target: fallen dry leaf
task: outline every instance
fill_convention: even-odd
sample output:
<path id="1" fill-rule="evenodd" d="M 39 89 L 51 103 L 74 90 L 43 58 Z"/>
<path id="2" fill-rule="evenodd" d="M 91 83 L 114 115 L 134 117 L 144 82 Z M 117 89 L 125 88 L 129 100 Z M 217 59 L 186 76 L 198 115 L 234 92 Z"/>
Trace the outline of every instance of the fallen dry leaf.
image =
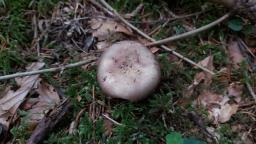
<path id="1" fill-rule="evenodd" d="M 96 45 L 97 49 L 102 50 L 103 50 L 109 47 L 110 45 L 111 47 L 111 43 L 107 41 L 100 41 L 99 43 L 98 41 Z"/>
<path id="2" fill-rule="evenodd" d="M 222 104 L 219 115 L 218 120 L 220 123 L 224 123 L 228 121 L 231 117 L 231 116 L 237 112 L 239 106 L 236 104 L 229 104 L 227 103 L 223 105 Z"/>
<path id="3" fill-rule="evenodd" d="M 241 100 L 241 98 L 243 87 L 244 87 L 243 84 L 242 84 L 239 82 L 233 82 L 235 83 L 231 83 L 227 89 L 227 95 L 230 97 L 234 97 L 235 100 L 238 104 Z"/>
<path id="4" fill-rule="evenodd" d="M 31 76 L 26 76 L 21 78 L 17 78 L 15 79 L 17 84 L 20 87 L 15 91 L 14 91 L 9 88 L 7 88 L 5 95 L 1 97 L 0 102 L 0 123 L 5 126 L 6 129 L 9 129 L 9 126 L 12 120 L 12 117 L 16 114 L 17 110 L 21 104 L 24 100 L 27 95 L 37 82 L 39 78 L 39 75 L 33 75 Z M 28 67 L 27 68 L 28 71 L 35 70 L 37 70 L 43 67 L 44 65 L 44 63 L 36 62 L 38 63 L 33 63 Z"/>
<path id="5" fill-rule="evenodd" d="M 109 39 L 110 35 L 112 35 L 116 33 L 123 33 L 127 35 L 133 35 L 131 31 L 124 26 L 117 22 L 113 20 L 109 19 L 103 19 L 97 18 L 99 19 L 92 19 L 90 22 L 91 27 L 93 31 L 92 34 L 93 36 L 98 38 L 99 41 L 101 41 Z"/>
<path id="6" fill-rule="evenodd" d="M 213 60 L 213 55 L 212 57 L 211 55 L 207 57 L 201 61 L 197 63 L 199 65 L 207 68 L 211 70 L 213 70 L 213 62 L 212 64 Z"/>
<path id="7" fill-rule="evenodd" d="M 245 59 L 239 47 L 239 45 L 238 41 L 230 40 L 228 44 L 228 52 L 230 60 L 234 68 L 237 69 L 240 67 L 241 62 L 245 60 Z"/>
<path id="8" fill-rule="evenodd" d="M 241 98 L 243 86 L 239 83 L 238 82 L 236 83 L 231 83 L 227 89 L 227 93 L 222 95 L 221 94 L 217 94 L 210 91 L 204 90 L 198 97 L 196 102 L 198 106 L 199 105 L 200 105 L 206 108 L 207 108 L 209 115 L 208 114 L 209 119 L 213 121 L 213 123 L 217 124 L 218 123 L 224 123 L 228 121 L 231 117 L 231 116 L 237 112 L 239 105 L 240 100 L 241 102 Z M 234 97 L 236 102 L 231 104 L 230 103 L 232 97 Z"/>
<path id="9" fill-rule="evenodd" d="M 212 81 L 212 74 L 211 74 L 207 72 L 200 72 L 196 74 L 192 83 L 184 92 L 184 96 L 186 97 L 190 97 L 193 93 L 195 88 L 203 81 L 204 81 L 204 85 L 206 88 L 209 87 Z M 207 57 L 203 60 L 199 62 L 198 61 L 198 65 L 200 65 L 206 68 L 207 68 L 212 71 L 214 70 L 213 61 L 213 56 L 209 56 Z"/>
<path id="10" fill-rule="evenodd" d="M 27 110 L 28 114 L 27 118 L 29 119 L 27 120 L 32 127 L 36 125 L 44 116 L 47 112 L 48 111 L 58 104 L 60 103 L 60 98 L 54 87 L 45 82 L 41 81 L 40 81 L 37 86 L 35 90 L 38 95 L 38 97 L 37 98 L 29 98 L 28 101 L 31 99 L 33 100 L 33 103 L 31 109 Z"/>
<path id="11" fill-rule="evenodd" d="M 223 99 L 222 95 L 216 94 L 212 92 L 208 91 L 204 90 L 206 91 L 204 91 L 198 96 L 197 101 L 200 103 L 198 104 L 206 107 L 210 106 L 209 107 L 211 107 L 211 105 L 213 105 L 221 103 L 222 99 Z"/>

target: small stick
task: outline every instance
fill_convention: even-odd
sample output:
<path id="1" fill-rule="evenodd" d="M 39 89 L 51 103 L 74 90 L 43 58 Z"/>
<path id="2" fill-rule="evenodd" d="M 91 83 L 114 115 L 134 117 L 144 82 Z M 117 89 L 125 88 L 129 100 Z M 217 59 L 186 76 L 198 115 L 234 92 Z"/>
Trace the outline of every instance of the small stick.
<path id="1" fill-rule="evenodd" d="M 144 3 L 142 3 L 138 5 L 135 10 L 134 9 L 131 13 L 125 14 L 125 16 L 124 17 L 129 19 L 136 16 L 142 9 L 144 5 L 142 4 Z"/>
<path id="2" fill-rule="evenodd" d="M 246 85 L 250 93 L 254 99 L 256 103 L 256 94 L 255 94 L 253 89 L 249 82 L 246 82 Z"/>
<path id="3" fill-rule="evenodd" d="M 204 31 L 209 29 L 213 27 L 227 19 L 231 14 L 231 12 L 227 13 L 220 18 L 209 24 L 201 27 L 197 29 L 187 32 L 177 35 L 172 36 L 158 41 L 153 42 L 147 45 L 148 46 L 155 46 L 165 44 L 173 41 L 178 40 L 189 37 Z"/>
<path id="4" fill-rule="evenodd" d="M 54 68 L 45 69 L 32 71 L 26 72 L 21 72 L 13 74 L 8 75 L 0 76 L 0 81 L 3 80 L 19 77 L 27 76 L 32 75 L 40 74 L 50 72 L 61 71 L 65 69 L 76 67 L 83 65 L 88 64 L 95 61 L 96 59 L 96 58 L 94 59 L 81 61 L 74 63 L 69 64 L 67 65 Z"/>
<path id="5" fill-rule="evenodd" d="M 64 117 L 68 112 L 71 106 L 71 103 L 69 99 L 64 99 L 60 104 L 46 114 L 40 121 L 33 132 L 30 137 L 27 141 L 26 144 L 37 144 L 41 142 L 55 127 Z"/>
<path id="6" fill-rule="evenodd" d="M 132 29 L 139 34 L 145 38 L 151 41 L 155 42 L 156 40 L 150 37 L 146 34 L 130 23 L 126 20 L 115 10 L 104 0 L 100 0 L 101 3 L 108 9 L 118 17 L 121 21 Z M 179 53 L 163 45 L 161 45 L 161 49 L 162 48 L 167 51 L 172 52 L 172 54 L 173 54 L 187 62 L 193 65 L 198 67 L 203 70 L 213 75 L 215 74 L 214 72 L 196 63 L 188 58 L 187 58 Z M 94 0 L 90 0 L 92 1 Z"/>
<path id="7" fill-rule="evenodd" d="M 119 126 L 124 126 L 124 125 L 114 120 L 108 116 L 104 114 L 101 115 L 115 124 Z"/>

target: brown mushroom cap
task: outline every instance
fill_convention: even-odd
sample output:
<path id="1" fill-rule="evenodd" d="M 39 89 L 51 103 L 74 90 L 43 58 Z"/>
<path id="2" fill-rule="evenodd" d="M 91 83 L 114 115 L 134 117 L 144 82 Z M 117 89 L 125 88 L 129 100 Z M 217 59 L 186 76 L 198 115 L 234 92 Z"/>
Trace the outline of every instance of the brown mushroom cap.
<path id="1" fill-rule="evenodd" d="M 111 97 L 124 99 L 132 101 L 137 101 L 142 99 L 149 95 L 155 89 L 158 84 L 160 80 L 160 70 L 159 65 L 154 56 L 146 47 L 139 43 L 134 41 L 122 41 L 114 44 L 105 51 L 102 56 L 99 63 L 98 67 L 97 78 L 100 86 L 104 93 Z"/>

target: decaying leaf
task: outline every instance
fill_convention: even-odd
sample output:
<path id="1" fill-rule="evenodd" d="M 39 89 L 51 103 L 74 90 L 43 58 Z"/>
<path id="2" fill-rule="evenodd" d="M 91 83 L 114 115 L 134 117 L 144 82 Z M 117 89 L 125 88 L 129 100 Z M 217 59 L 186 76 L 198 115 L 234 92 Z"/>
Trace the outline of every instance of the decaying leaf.
<path id="1" fill-rule="evenodd" d="M 201 105 L 206 107 L 210 106 L 211 107 L 213 105 L 221 103 L 222 100 L 222 98 L 223 100 L 222 95 L 216 94 L 212 92 L 208 91 L 203 91 L 199 96 L 197 99 L 197 102 Z"/>
<path id="2" fill-rule="evenodd" d="M 230 97 L 234 97 L 234 99 L 238 104 L 241 100 L 241 98 L 243 87 L 243 85 L 241 83 L 237 82 L 235 83 L 231 83 L 227 89 L 227 95 Z"/>
<path id="3" fill-rule="evenodd" d="M 212 57 L 211 55 L 207 57 L 201 61 L 197 63 L 198 65 L 208 68 L 209 70 L 213 70 L 213 55 Z"/>
<path id="4" fill-rule="evenodd" d="M 203 81 L 204 81 L 204 85 L 205 87 L 209 87 L 212 81 L 212 74 L 211 74 L 207 72 L 200 72 L 196 74 L 192 83 L 185 91 L 184 94 L 184 96 L 189 97 L 193 94 L 195 88 Z M 198 63 L 198 65 L 200 65 L 212 71 L 214 70 L 213 63 L 213 56 L 209 56 L 207 57 L 203 60 Z"/>
<path id="5" fill-rule="evenodd" d="M 31 125 L 35 126 L 44 116 L 47 112 L 47 111 L 51 109 L 56 105 L 60 103 L 60 98 L 54 87 L 45 82 L 41 81 L 40 81 L 37 86 L 35 90 L 39 97 L 27 99 L 29 103 L 29 100 L 33 100 L 34 104 L 32 104 L 32 108 L 27 111 L 28 113 L 28 121 Z"/>
<path id="6" fill-rule="evenodd" d="M 236 113 L 238 109 L 238 105 L 236 104 L 231 104 L 225 103 L 227 104 L 222 105 L 220 111 L 218 121 L 222 123 L 224 123 L 228 121 L 231 117 L 232 115 Z"/>
<path id="7" fill-rule="evenodd" d="M 97 42 L 96 47 L 98 48 L 96 49 L 103 50 L 109 47 L 110 45 L 111 47 L 111 43 L 107 41 L 100 41 L 102 42 Z"/>
<path id="8" fill-rule="evenodd" d="M 122 33 L 128 35 L 132 35 L 132 32 L 128 29 L 119 23 L 113 20 L 109 19 L 101 19 L 97 18 L 99 19 L 92 19 L 90 22 L 91 27 L 93 31 L 92 33 L 94 37 L 97 37 L 99 41 L 102 41 L 107 39 L 112 35 L 116 33 Z"/>
<path id="9" fill-rule="evenodd" d="M 224 123 L 228 121 L 231 117 L 232 115 L 236 113 L 238 109 L 239 103 L 241 100 L 242 91 L 243 87 L 241 84 L 237 83 L 231 83 L 229 87 L 227 89 L 227 94 L 217 94 L 206 90 L 202 92 L 199 96 L 197 100 L 197 105 L 200 105 L 206 108 L 207 108 L 209 115 L 209 119 L 214 120 L 212 121 L 216 124 L 220 122 L 220 123 Z M 231 99 L 232 97 L 236 97 L 235 98 L 236 103 L 231 103 Z"/>
<path id="10" fill-rule="evenodd" d="M 12 120 L 12 117 L 16 114 L 17 110 L 21 104 L 24 100 L 27 95 L 30 91 L 35 86 L 38 81 L 39 77 L 39 75 L 31 75 L 33 76 L 28 76 L 20 78 L 15 78 L 16 82 L 19 87 L 16 91 L 14 91 L 9 88 L 7 89 L 5 94 L 0 100 L 0 123 L 6 127 L 7 130 Z M 44 65 L 44 63 L 36 62 L 38 63 L 33 63 L 28 67 L 27 68 L 28 71 L 35 70 L 37 70 L 43 67 Z"/>
<path id="11" fill-rule="evenodd" d="M 228 45 L 228 51 L 230 60 L 232 64 L 235 69 L 239 68 L 242 61 L 246 60 L 245 59 L 239 47 L 239 43 L 237 41 L 231 40 L 230 41 Z"/>

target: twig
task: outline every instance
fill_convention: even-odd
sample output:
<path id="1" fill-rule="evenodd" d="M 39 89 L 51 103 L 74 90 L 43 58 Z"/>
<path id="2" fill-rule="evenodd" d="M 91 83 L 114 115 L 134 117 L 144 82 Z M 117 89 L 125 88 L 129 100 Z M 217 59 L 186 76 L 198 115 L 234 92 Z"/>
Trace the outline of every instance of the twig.
<path id="1" fill-rule="evenodd" d="M 80 121 L 81 116 L 82 116 L 86 109 L 87 108 L 82 108 L 84 109 L 80 110 L 76 117 L 74 121 L 71 122 L 69 129 L 69 134 L 71 135 L 75 133 L 75 129 L 76 130 L 78 125 Z"/>
<path id="2" fill-rule="evenodd" d="M 249 82 L 246 82 L 246 85 L 250 93 L 254 99 L 256 103 L 256 94 L 255 94 L 253 89 Z"/>
<path id="3" fill-rule="evenodd" d="M 114 120 L 108 116 L 104 114 L 101 115 L 115 124 L 119 126 L 124 126 L 124 125 Z"/>
<path id="4" fill-rule="evenodd" d="M 93 143 L 96 143 L 96 138 L 95 140 L 96 132 L 96 120 L 95 122 L 96 118 L 95 103 L 95 87 L 93 84 L 92 91 L 93 100 L 92 105 L 92 114 L 93 126 L 93 130 L 92 135 Z"/>
<path id="5" fill-rule="evenodd" d="M 231 12 L 230 12 L 228 13 L 227 13 L 220 18 L 213 22 L 207 25 L 201 27 L 197 29 L 187 32 L 185 32 L 185 33 L 173 36 L 157 41 L 151 43 L 146 46 L 153 46 L 160 45 L 168 43 L 172 41 L 178 40 L 189 37 L 204 31 L 209 29 L 213 27 L 227 19 L 231 14 Z"/>
<path id="6" fill-rule="evenodd" d="M 147 34 L 150 36 L 151 36 L 156 33 L 158 32 L 167 25 L 170 21 L 170 19 L 168 19 L 164 24 L 157 26 L 154 30 Z"/>
<path id="7" fill-rule="evenodd" d="M 237 43 L 242 45 L 242 47 L 243 47 L 250 53 L 253 58 L 256 58 L 256 57 L 250 49 L 241 38 L 238 38 L 238 42 L 240 43 Z"/>
<path id="8" fill-rule="evenodd" d="M 124 17 L 129 19 L 136 16 L 142 9 L 144 6 L 142 2 L 141 4 L 140 4 L 135 8 L 137 9 L 134 9 L 131 13 L 125 14 L 125 16 Z"/>
<path id="9" fill-rule="evenodd" d="M 38 37 L 38 33 L 37 22 L 38 24 L 36 14 L 33 15 L 32 23 L 34 31 L 34 36 L 32 44 L 32 47 L 36 47 L 37 52 L 37 56 L 40 57 L 41 53 L 40 55 L 40 44 L 39 43 L 40 39 Z"/>
<path id="10" fill-rule="evenodd" d="M 172 18 L 161 18 L 157 20 L 145 21 L 129 21 L 130 23 L 137 24 L 145 24 L 143 23 L 151 24 L 160 23 L 168 21 L 171 21 L 169 22 L 177 20 L 185 19 L 189 17 L 196 16 L 202 13 L 203 12 L 197 12 L 195 13 L 194 13 L 186 15 L 177 16 Z"/>
<path id="11" fill-rule="evenodd" d="M 153 42 L 157 41 L 156 40 L 150 37 L 146 34 L 130 23 L 126 20 L 115 10 L 104 0 L 100 0 L 100 1 L 102 4 L 103 5 L 118 17 L 121 21 L 132 29 L 139 34 L 149 40 Z M 199 65 L 193 61 L 188 58 L 187 58 L 179 53 L 163 45 L 161 45 L 161 49 L 162 48 L 165 50 L 170 52 L 178 57 L 191 64 L 213 75 L 216 74 L 212 71 L 211 71 L 208 69 L 200 65 Z M 90 0 L 92 1 L 94 0 Z"/>
<path id="12" fill-rule="evenodd" d="M 69 64 L 67 65 L 54 68 L 45 69 L 32 71 L 26 72 L 22 72 L 8 75 L 2 76 L 0 76 L 0 81 L 3 80 L 9 79 L 17 77 L 21 77 L 26 76 L 40 74 L 50 72 L 61 71 L 65 69 L 76 67 L 90 63 L 95 61 L 96 59 L 95 57 L 94 59 L 81 61 L 74 63 Z"/>
<path id="13" fill-rule="evenodd" d="M 98 3 L 94 0 L 89 0 L 89 2 L 90 2 L 94 5 L 108 14 L 108 15 L 113 16 L 113 13 L 109 11 L 105 8 L 103 7 Z"/>

